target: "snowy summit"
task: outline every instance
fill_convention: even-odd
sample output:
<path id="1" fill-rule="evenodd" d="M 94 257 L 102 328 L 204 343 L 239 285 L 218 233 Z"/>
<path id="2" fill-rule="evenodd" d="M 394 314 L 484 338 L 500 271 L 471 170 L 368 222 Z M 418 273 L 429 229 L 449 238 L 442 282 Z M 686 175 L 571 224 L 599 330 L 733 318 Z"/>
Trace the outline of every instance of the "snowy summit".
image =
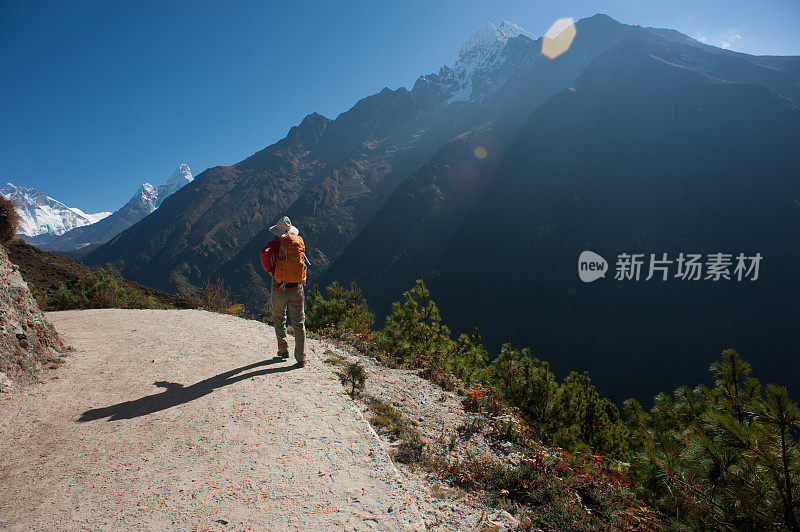
<path id="1" fill-rule="evenodd" d="M 193 180 L 192 172 L 187 164 L 180 164 L 171 177 L 167 180 L 166 184 L 155 186 L 149 183 L 143 183 L 129 201 L 122 207 L 99 223 L 90 226 L 77 228 L 66 233 L 51 242 L 41 244 L 42 249 L 50 251 L 73 251 L 104 243 L 110 240 L 122 231 L 132 226 L 158 208 L 165 199 Z"/>
<path id="2" fill-rule="evenodd" d="M 37 189 L 21 187 L 8 182 L 0 191 L 3 196 L 15 203 L 20 219 L 18 234 L 29 242 L 46 242 L 54 239 L 72 229 L 94 223 L 110 215 L 111 211 L 92 214 L 88 214 L 77 208 L 70 207 L 46 195 Z"/>
<path id="3" fill-rule="evenodd" d="M 533 40 L 537 38 L 518 25 L 508 21 L 504 21 L 498 26 L 494 26 L 491 22 L 487 22 L 481 29 L 472 34 L 468 40 L 463 44 L 459 52 L 459 58 L 454 68 L 460 63 L 472 63 L 476 59 L 486 58 L 487 52 L 502 46 L 510 39 L 520 35 L 524 35 Z"/>
<path id="4" fill-rule="evenodd" d="M 166 198 L 176 192 L 185 185 L 194 180 L 190 169 L 187 164 L 180 164 L 173 174 L 164 185 L 155 186 L 147 182 L 142 184 L 137 192 L 126 205 L 114 214 L 123 214 L 124 218 L 128 219 L 131 225 L 145 216 L 157 209 Z"/>
<path id="5" fill-rule="evenodd" d="M 506 49 L 510 41 L 522 37 L 532 41 L 537 38 L 515 23 L 508 21 L 504 21 L 496 26 L 489 21 L 469 38 L 460 48 L 457 60 L 450 66 L 443 66 L 438 73 L 420 77 L 415 85 L 415 89 L 426 91 L 433 90 L 447 95 L 445 103 L 472 101 L 480 102 L 494 90 L 499 87 L 507 80 L 506 65 L 508 58 Z"/>
<path id="6" fill-rule="evenodd" d="M 181 163 L 166 184 L 159 187 L 160 193 L 162 199 L 172 194 L 193 180 L 193 177 L 189 166 Z"/>

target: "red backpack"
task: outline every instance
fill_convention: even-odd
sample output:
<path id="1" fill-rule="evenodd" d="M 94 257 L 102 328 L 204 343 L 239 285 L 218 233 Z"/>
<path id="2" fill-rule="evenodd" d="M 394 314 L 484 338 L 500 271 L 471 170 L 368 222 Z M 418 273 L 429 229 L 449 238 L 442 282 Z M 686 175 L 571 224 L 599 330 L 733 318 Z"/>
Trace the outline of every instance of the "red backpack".
<path id="1" fill-rule="evenodd" d="M 262 266 L 266 272 L 271 274 L 274 272 L 276 263 L 278 259 L 278 255 L 280 242 L 280 238 L 276 238 L 268 243 L 266 245 L 261 251 L 260 256 Z"/>

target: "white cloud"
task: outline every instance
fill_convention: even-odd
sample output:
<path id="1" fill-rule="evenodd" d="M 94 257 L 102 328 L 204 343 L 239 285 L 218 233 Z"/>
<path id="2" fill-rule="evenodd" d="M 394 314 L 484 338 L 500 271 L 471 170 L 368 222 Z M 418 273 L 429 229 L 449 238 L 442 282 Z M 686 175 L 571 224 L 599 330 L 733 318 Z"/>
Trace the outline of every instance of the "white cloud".
<path id="1" fill-rule="evenodd" d="M 719 42 L 719 46 L 724 49 L 728 49 L 738 41 L 744 37 L 739 33 L 735 33 L 731 32 L 728 36 Z"/>
<path id="2" fill-rule="evenodd" d="M 707 37 L 701 34 L 695 34 L 693 38 L 698 41 L 705 44 L 709 44 L 707 43 L 709 42 Z"/>

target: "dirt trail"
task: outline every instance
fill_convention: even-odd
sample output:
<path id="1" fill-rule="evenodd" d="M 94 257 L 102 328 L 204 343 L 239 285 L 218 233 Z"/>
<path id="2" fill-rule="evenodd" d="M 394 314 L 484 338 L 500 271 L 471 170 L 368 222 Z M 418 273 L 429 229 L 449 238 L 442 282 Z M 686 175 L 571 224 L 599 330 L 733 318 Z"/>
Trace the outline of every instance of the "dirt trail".
<path id="1" fill-rule="evenodd" d="M 307 341 L 308 363 L 304 369 L 272 358 L 277 350 L 272 328 L 257 322 L 194 310 L 151 311 L 110 309 L 51 313 L 46 316 L 74 349 L 63 366 L 51 372 L 56 378 L 17 394 L 0 397 L 0 529 L 211 529 L 397 530 L 422 528 L 421 513 L 386 454 L 331 372 L 321 361 L 321 343 Z"/>

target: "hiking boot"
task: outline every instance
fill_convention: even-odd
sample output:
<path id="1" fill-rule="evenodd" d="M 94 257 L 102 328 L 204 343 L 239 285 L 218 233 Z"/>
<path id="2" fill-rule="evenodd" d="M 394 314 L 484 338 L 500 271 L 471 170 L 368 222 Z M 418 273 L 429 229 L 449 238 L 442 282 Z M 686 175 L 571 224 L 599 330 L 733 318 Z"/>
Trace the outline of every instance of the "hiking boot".
<path id="1" fill-rule="evenodd" d="M 287 353 L 278 353 L 276 356 L 276 358 L 278 358 L 282 360 L 286 360 L 289 358 L 289 354 Z"/>
<path id="2" fill-rule="evenodd" d="M 297 361 L 296 362 L 296 366 L 302 368 L 303 366 L 304 368 L 306 364 L 305 360 Z"/>

